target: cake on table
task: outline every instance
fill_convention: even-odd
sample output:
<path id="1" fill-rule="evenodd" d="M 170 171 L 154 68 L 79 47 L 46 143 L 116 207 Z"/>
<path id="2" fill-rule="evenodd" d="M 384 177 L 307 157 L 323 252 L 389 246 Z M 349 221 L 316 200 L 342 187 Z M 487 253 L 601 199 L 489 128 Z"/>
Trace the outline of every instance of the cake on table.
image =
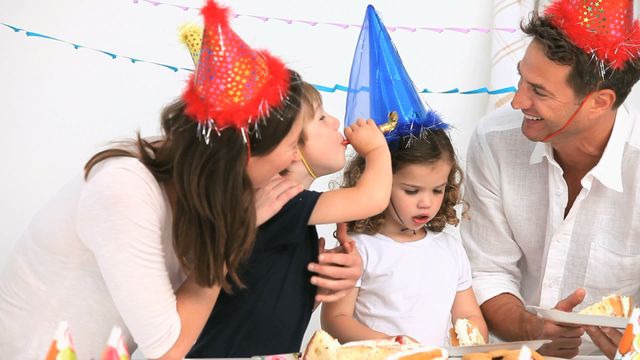
<path id="1" fill-rule="evenodd" d="M 440 359 L 444 360 L 449 358 L 445 349 L 430 347 L 423 347 L 418 343 L 407 337 L 399 336 L 392 339 L 359 341 L 345 343 L 341 344 L 334 338 L 323 330 L 317 330 L 310 340 L 302 356 L 302 359 L 309 360 L 390 360 L 435 360 Z"/>
<path id="2" fill-rule="evenodd" d="M 467 319 L 461 318 L 456 320 L 454 327 L 450 329 L 450 342 L 452 346 L 463 346 L 482 345 L 486 344 L 485 340 L 482 335 L 477 325 L 472 321 Z"/>

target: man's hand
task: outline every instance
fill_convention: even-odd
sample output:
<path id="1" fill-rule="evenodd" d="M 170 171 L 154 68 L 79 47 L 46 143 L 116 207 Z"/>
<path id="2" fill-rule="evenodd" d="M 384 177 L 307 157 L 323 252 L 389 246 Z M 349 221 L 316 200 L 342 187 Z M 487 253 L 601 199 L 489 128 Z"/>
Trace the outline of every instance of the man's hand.
<path id="1" fill-rule="evenodd" d="M 268 220 L 278 212 L 292 198 L 303 190 L 302 186 L 292 181 L 286 179 L 279 175 L 275 175 L 264 187 L 257 189 L 255 196 L 256 218 L 256 226 L 259 226 Z"/>
<path id="2" fill-rule="evenodd" d="M 585 326 L 585 330 L 594 343 L 602 352 L 606 356 L 610 359 L 613 359 L 616 353 L 618 346 L 623 334 L 622 332 L 614 328 L 606 327 L 589 326 Z"/>
<path id="3" fill-rule="evenodd" d="M 539 353 L 546 356 L 569 358 L 575 357 L 578 353 L 581 342 L 581 337 L 584 333 L 583 329 L 580 325 L 564 324 L 554 322 L 548 320 L 544 320 L 541 333 L 537 338 L 540 339 L 549 339 L 553 341 L 540 348 Z M 562 311 L 571 312 L 575 306 L 581 303 L 585 299 L 585 289 L 579 288 L 566 298 L 560 301 L 554 308 Z"/>
<path id="4" fill-rule="evenodd" d="M 324 250 L 324 238 L 320 238 L 319 243 L 319 250 L 318 263 L 310 263 L 308 266 L 309 271 L 317 273 L 311 279 L 312 284 L 316 285 L 318 289 L 315 299 L 318 302 L 333 302 L 345 296 L 349 290 L 352 290 L 362 273 L 362 260 L 358 252 L 355 248 L 354 241 L 347 235 L 346 228 L 346 224 L 337 224 L 337 238 L 340 244 L 339 246 L 330 250 Z"/>

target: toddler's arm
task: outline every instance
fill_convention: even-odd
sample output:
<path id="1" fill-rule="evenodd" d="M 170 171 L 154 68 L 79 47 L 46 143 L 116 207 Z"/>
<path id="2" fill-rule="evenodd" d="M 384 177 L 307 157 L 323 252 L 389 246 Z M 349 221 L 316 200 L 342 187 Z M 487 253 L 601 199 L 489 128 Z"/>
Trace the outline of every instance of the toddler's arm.
<path id="1" fill-rule="evenodd" d="M 354 288 L 343 298 L 335 302 L 323 304 L 321 314 L 321 324 L 323 329 L 342 343 L 351 341 L 381 339 L 389 339 L 391 336 L 374 330 L 364 325 L 355 319 L 353 317 L 356 299 L 360 288 Z"/>
<path id="2" fill-rule="evenodd" d="M 382 133 L 372 120 L 364 120 L 360 119 L 345 130 L 345 135 L 359 154 L 366 159 L 366 168 L 354 188 L 343 188 L 325 192 L 319 198 L 309 220 L 309 224 L 321 224 L 339 222 L 344 222 L 361 219 L 376 215 L 385 210 L 389 202 L 392 182 L 391 157 L 385 138 Z"/>
<path id="3" fill-rule="evenodd" d="M 451 312 L 452 323 L 455 324 L 455 321 L 460 318 L 466 318 L 476 324 L 486 342 L 488 343 L 488 329 L 472 288 L 470 288 L 457 292 L 454 301 Z"/>

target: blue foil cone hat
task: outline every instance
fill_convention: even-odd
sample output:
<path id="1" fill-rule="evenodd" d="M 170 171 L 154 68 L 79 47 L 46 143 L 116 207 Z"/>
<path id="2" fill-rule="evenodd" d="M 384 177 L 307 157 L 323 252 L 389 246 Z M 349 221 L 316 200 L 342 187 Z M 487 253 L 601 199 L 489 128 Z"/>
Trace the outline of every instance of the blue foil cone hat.
<path id="1" fill-rule="evenodd" d="M 382 21 L 372 5 L 368 5 L 356 48 L 351 69 L 347 96 L 345 126 L 349 126 L 359 118 L 371 118 L 379 125 L 385 134 L 388 143 L 392 148 L 396 147 L 401 139 L 408 136 L 419 137 L 427 130 L 446 129 L 450 126 L 442 121 L 439 115 L 433 110 L 426 110 L 425 106 L 408 74 L 394 45 Z"/>

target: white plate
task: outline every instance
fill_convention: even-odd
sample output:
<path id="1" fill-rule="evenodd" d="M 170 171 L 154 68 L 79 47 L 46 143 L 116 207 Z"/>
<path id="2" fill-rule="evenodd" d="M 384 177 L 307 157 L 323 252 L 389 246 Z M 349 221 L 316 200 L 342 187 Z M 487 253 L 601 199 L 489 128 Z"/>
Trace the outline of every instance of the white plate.
<path id="1" fill-rule="evenodd" d="M 531 341 L 505 342 L 501 343 L 496 343 L 481 345 L 451 347 L 446 348 L 450 357 L 460 357 L 466 354 L 472 353 L 487 352 L 498 350 L 519 350 L 523 345 L 527 345 L 530 349 L 535 351 L 545 344 L 551 342 L 551 340 L 533 340 Z"/>
<path id="2" fill-rule="evenodd" d="M 629 320 L 628 318 L 593 315 L 589 315 L 563 311 L 552 309 L 545 309 L 535 306 L 531 306 L 527 308 L 535 310 L 542 318 L 568 324 L 588 325 L 608 327 L 623 329 L 625 328 Z"/>

